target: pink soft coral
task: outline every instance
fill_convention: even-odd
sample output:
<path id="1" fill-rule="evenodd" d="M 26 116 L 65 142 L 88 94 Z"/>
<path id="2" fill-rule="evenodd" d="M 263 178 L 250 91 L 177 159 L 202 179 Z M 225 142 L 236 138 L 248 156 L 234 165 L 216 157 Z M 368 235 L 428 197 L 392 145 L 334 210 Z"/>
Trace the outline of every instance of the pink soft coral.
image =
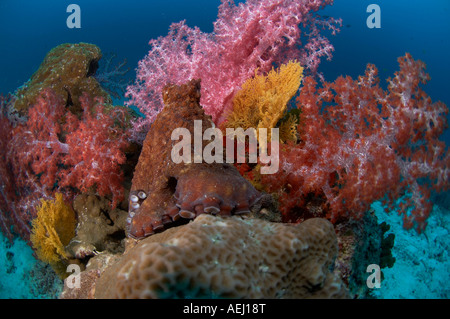
<path id="1" fill-rule="evenodd" d="M 325 6 L 333 4 L 333 0 L 302 0 L 298 1 L 282 0 L 249 0 L 236 6 L 233 1 L 223 0 L 219 7 L 218 18 L 214 23 L 214 32 L 210 34 L 202 32 L 197 28 L 189 28 L 184 21 L 172 24 L 168 36 L 149 41 L 152 48 L 149 53 L 139 64 L 136 84 L 127 88 L 128 104 L 137 106 L 146 117 L 135 125 L 135 138 L 140 141 L 163 106 L 161 94 L 162 87 L 168 83 L 181 84 L 193 78 L 202 78 L 202 93 L 201 104 L 217 125 L 221 122 L 225 113 L 229 109 L 232 97 L 241 84 L 253 75 L 258 67 L 260 72 L 268 72 L 274 63 L 283 63 L 293 58 L 298 59 L 312 73 L 316 73 L 321 57 L 325 56 L 330 59 L 333 48 L 326 38 L 319 34 L 319 28 L 327 27 L 335 33 L 340 20 L 322 19 L 313 13 Z M 301 38 L 306 39 L 305 43 L 301 43 Z M 302 34 L 302 28 L 307 29 Z"/>
<path id="2" fill-rule="evenodd" d="M 340 218 L 357 217 L 368 210 L 374 200 L 384 200 L 392 209 L 395 201 L 401 198 L 400 213 L 404 214 L 404 224 L 406 228 L 416 227 L 419 231 L 424 229 L 432 205 L 429 201 L 430 190 L 443 191 L 449 188 L 450 158 L 444 142 L 438 139 L 447 125 L 446 116 L 448 109 L 446 105 L 440 102 L 433 103 L 419 85 L 429 79 L 423 62 L 414 60 L 407 53 L 405 57 L 399 58 L 400 70 L 389 82 L 387 92 L 380 87 L 375 66 L 368 65 L 365 76 L 360 76 L 356 81 L 349 77 L 340 77 L 333 83 L 323 83 L 323 88 L 318 88 L 315 80 L 309 77 L 305 78 L 298 101 L 298 107 L 301 111 L 299 131 L 301 136 L 301 144 L 285 146 L 281 151 L 279 173 L 262 177 L 272 191 L 282 191 L 280 202 L 286 219 L 297 219 L 295 212 L 301 210 L 313 198 L 322 198 L 322 207 L 334 222 Z"/>

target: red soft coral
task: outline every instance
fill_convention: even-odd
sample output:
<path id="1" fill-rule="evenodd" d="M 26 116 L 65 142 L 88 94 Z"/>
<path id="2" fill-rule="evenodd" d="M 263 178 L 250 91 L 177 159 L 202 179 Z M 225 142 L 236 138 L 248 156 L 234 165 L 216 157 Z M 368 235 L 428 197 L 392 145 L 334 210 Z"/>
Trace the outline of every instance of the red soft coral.
<path id="1" fill-rule="evenodd" d="M 63 193 L 68 199 L 75 193 L 92 188 L 101 196 L 112 195 L 112 205 L 116 206 L 123 198 L 123 175 L 120 165 L 125 162 L 124 151 L 128 144 L 128 137 L 124 109 L 120 108 L 108 108 L 99 100 L 92 100 L 85 94 L 80 98 L 82 111 L 79 115 L 72 114 L 51 89 L 44 89 L 37 100 L 36 104 L 29 108 L 27 121 L 12 128 L 4 117 L 0 118 L 6 124 L 1 127 L 9 132 L 4 142 L 0 143 L 0 147 L 5 149 L 3 165 L 0 170 L 3 188 L 9 191 L 1 194 L 1 203 L 6 202 L 6 208 L 1 211 L 1 220 L 7 220 L 1 228 L 9 232 L 9 226 L 16 225 L 14 231 L 22 237 L 28 240 L 29 232 L 29 222 L 35 215 L 35 207 L 40 198 L 51 198 L 56 191 Z"/>
<path id="2" fill-rule="evenodd" d="M 28 116 L 28 121 L 23 125 L 18 125 L 13 131 L 9 149 L 9 160 L 13 163 L 14 171 L 18 184 L 24 184 L 30 175 L 39 175 L 40 184 L 50 193 L 57 182 L 58 166 L 63 156 L 68 153 L 68 144 L 61 142 L 62 124 L 62 120 L 65 113 L 65 109 L 63 100 L 57 96 L 49 89 L 42 92 L 34 106 L 29 109 Z"/>
<path id="3" fill-rule="evenodd" d="M 236 6 L 233 1 L 222 0 L 213 33 L 205 33 L 196 28 L 190 28 L 183 22 L 171 24 L 169 35 L 150 41 L 151 49 L 147 56 L 139 62 L 137 73 L 137 82 L 126 90 L 130 99 L 129 104 L 136 106 L 147 116 L 135 125 L 135 139 L 143 140 L 150 124 L 163 107 L 161 91 L 164 86 L 169 83 L 181 85 L 191 79 L 202 78 L 201 104 L 216 124 L 220 124 L 224 115 L 231 105 L 232 96 L 246 80 L 254 75 L 257 68 L 261 72 L 268 72 L 275 63 L 284 63 L 291 59 L 298 59 L 310 72 L 315 73 L 322 56 L 330 59 L 333 47 L 326 38 L 320 35 L 319 30 L 327 26 L 334 34 L 341 21 L 330 18 L 324 19 L 314 13 L 323 7 L 332 4 L 333 0 L 302 0 L 298 1 L 282 0 L 249 0 Z"/>
<path id="4" fill-rule="evenodd" d="M 7 112 L 10 105 L 8 96 L 0 95 L 0 170 L 0 231 L 11 240 L 13 236 L 10 227 L 17 219 L 17 213 L 12 205 L 13 197 L 14 199 L 13 176 L 10 167 L 8 164 L 7 158 L 8 144 L 11 138 L 12 126 L 7 116 Z"/>
<path id="5" fill-rule="evenodd" d="M 368 65 L 365 75 L 355 80 L 349 77 L 340 77 L 333 83 L 324 82 L 320 89 L 312 77 L 305 77 L 297 105 L 301 110 L 299 131 L 301 138 L 300 144 L 289 144 L 282 147 L 280 154 L 280 169 L 278 174 L 263 176 L 263 180 L 271 191 L 279 193 L 281 205 L 285 218 L 289 220 L 302 218 L 294 213 L 302 210 L 311 198 L 321 198 L 322 208 L 333 221 L 340 218 L 359 217 L 368 210 L 373 201 L 382 200 L 392 208 L 396 200 L 402 199 L 399 212 L 404 215 L 404 228 L 416 227 L 419 231 L 423 230 L 432 207 L 429 201 L 430 189 L 441 191 L 448 189 L 450 159 L 444 142 L 437 139 L 446 127 L 447 106 L 440 102 L 432 103 L 430 97 L 418 86 L 428 80 L 423 62 L 414 60 L 408 55 L 399 59 L 400 69 L 390 81 L 387 92 L 380 87 L 376 66 Z"/>
<path id="6" fill-rule="evenodd" d="M 98 194 L 102 196 L 112 194 L 114 207 L 123 199 L 123 188 L 122 184 L 124 177 L 120 166 L 126 162 L 124 151 L 128 144 L 127 135 L 122 128 L 125 121 L 125 112 L 119 108 L 114 108 L 107 111 L 101 100 L 92 101 L 87 95 L 83 95 L 80 99 L 83 110 L 81 121 L 73 114 L 68 112 L 64 129 L 69 133 L 66 138 L 69 152 L 63 159 L 63 165 L 68 168 L 60 171 L 60 187 L 69 186 L 74 187 L 82 191 L 86 191 L 91 187 L 95 186 Z"/>

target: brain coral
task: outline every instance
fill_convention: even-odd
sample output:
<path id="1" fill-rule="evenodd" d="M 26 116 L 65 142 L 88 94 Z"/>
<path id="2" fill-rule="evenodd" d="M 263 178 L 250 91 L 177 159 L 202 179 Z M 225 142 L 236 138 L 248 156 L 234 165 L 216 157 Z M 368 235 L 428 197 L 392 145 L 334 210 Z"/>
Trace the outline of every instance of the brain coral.
<path id="1" fill-rule="evenodd" d="M 203 214 L 187 225 L 170 229 L 142 240 L 122 256 L 120 260 L 106 269 L 96 284 L 95 298 L 296 298 L 336 298 L 349 297 L 344 285 L 330 270 L 338 250 L 337 240 L 332 224 L 326 220 L 314 218 L 297 225 L 274 223 L 258 219 L 242 219 L 236 216 L 225 218 Z"/>

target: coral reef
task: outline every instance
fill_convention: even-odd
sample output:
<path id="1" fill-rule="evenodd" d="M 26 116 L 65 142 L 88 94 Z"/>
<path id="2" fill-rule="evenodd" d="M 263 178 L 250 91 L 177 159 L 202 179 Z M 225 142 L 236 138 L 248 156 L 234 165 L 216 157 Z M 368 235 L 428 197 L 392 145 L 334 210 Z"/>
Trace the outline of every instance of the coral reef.
<path id="1" fill-rule="evenodd" d="M 362 298 L 385 297 L 398 298 L 449 297 L 450 205 L 449 192 L 450 158 L 447 144 L 440 138 L 447 126 L 448 107 L 441 102 L 433 102 L 421 87 L 430 79 L 424 64 L 408 54 L 398 59 L 399 69 L 382 88 L 375 65 L 368 64 L 365 74 L 355 79 L 345 75 L 327 83 L 317 69 L 322 58 L 330 59 L 333 48 L 321 30 L 336 34 L 340 21 L 316 13 L 334 0 L 248 0 L 244 1 L 222 0 L 213 32 L 205 33 L 182 22 L 171 24 L 168 35 L 150 41 L 150 53 L 138 63 L 136 83 L 127 87 L 128 106 L 136 107 L 146 116 L 133 120 L 132 108 L 114 107 L 109 92 L 117 98 L 124 92 L 125 62 L 111 68 L 112 57 L 105 61 L 103 73 L 97 73 L 102 53 L 97 46 L 85 43 L 60 45 L 49 52 L 39 68 L 15 94 L 0 97 L 0 297 L 53 297 L 63 288 L 60 298 Z M 207 130 L 217 128 L 279 128 L 280 145 L 279 170 L 274 174 L 260 174 L 263 162 L 226 164 L 221 143 L 214 147 L 215 162 L 203 159 L 207 149 L 213 154 Z M 79 266 L 81 287 L 75 288 L 63 281 L 69 264 Z M 375 264 L 382 269 L 381 287 L 369 288 L 367 266 Z M 177 137 L 183 138 L 183 162 L 174 161 L 174 151 L 180 143 Z M 228 139 L 223 133 L 214 137 L 214 142 Z M 255 150 L 247 147 L 246 158 Z"/>
<path id="2" fill-rule="evenodd" d="M 326 37 L 320 34 L 320 29 L 327 28 L 335 34 L 342 21 L 323 17 L 315 13 L 320 9 L 332 4 L 332 0 L 305 1 L 269 0 L 262 2 L 258 0 L 248 0 L 244 3 L 236 4 L 232 1 L 223 1 L 218 10 L 218 17 L 214 24 L 214 30 L 211 34 L 202 32 L 199 28 L 189 28 L 184 21 L 172 24 L 168 35 L 150 41 L 151 48 L 147 56 L 139 62 L 136 83 L 128 87 L 126 95 L 130 98 L 128 105 L 134 105 L 145 115 L 145 119 L 138 121 L 134 128 L 134 138 L 142 141 L 151 124 L 164 105 L 161 94 L 165 85 L 171 83 L 180 85 L 192 79 L 202 78 L 202 91 L 201 104 L 216 124 L 220 125 L 226 112 L 231 106 L 232 97 L 244 82 L 253 76 L 258 67 L 261 73 L 269 72 L 274 64 L 279 65 L 293 59 L 298 59 L 311 73 L 315 73 L 322 57 L 330 59 L 333 48 Z"/>
<path id="3" fill-rule="evenodd" d="M 53 48 L 46 56 L 37 71 L 31 76 L 30 80 L 17 90 L 15 94 L 17 98 L 14 105 L 15 109 L 22 114 L 26 114 L 27 110 L 32 106 L 36 104 L 43 90 L 50 87 L 55 93 L 58 99 L 62 99 L 65 106 L 69 107 L 73 113 L 78 113 L 81 109 L 81 101 L 78 99 L 85 93 L 92 97 L 102 97 L 106 103 L 111 105 L 112 101 L 108 94 L 104 91 L 94 76 L 98 67 L 98 62 L 102 56 L 100 49 L 93 44 L 83 43 L 74 44 L 66 43 Z"/>
<path id="4" fill-rule="evenodd" d="M 32 232 L 30 238 L 37 255 L 40 260 L 50 264 L 55 264 L 68 257 L 64 248 L 75 235 L 76 217 L 74 212 L 71 207 L 64 203 L 62 194 L 56 193 L 54 201 L 41 200 L 41 204 L 37 209 L 37 216 L 32 222 Z"/>
<path id="5" fill-rule="evenodd" d="M 205 130 L 213 125 L 210 116 L 206 115 L 199 104 L 200 96 L 200 81 L 193 80 L 184 85 L 168 85 L 164 91 L 165 108 L 158 116 L 152 126 L 144 142 L 143 148 L 133 177 L 129 200 L 129 214 L 127 230 L 128 235 L 135 238 L 141 238 L 152 234 L 163 229 L 165 224 L 169 224 L 181 217 L 186 218 L 193 218 L 202 213 L 207 213 L 225 215 L 250 213 L 251 208 L 267 196 L 260 193 L 246 180 L 239 173 L 232 165 L 225 163 L 195 163 L 195 159 L 190 159 L 190 163 L 175 163 L 172 159 L 171 154 L 175 141 L 171 140 L 172 133 L 175 129 L 184 128 L 194 133 L 194 120 L 202 120 L 202 137 Z M 191 143 L 192 153 L 195 154 L 194 143 Z M 203 140 L 202 150 L 208 144 Z"/>
<path id="6" fill-rule="evenodd" d="M 101 252 L 120 253 L 124 251 L 123 239 L 125 238 L 125 230 L 127 211 L 111 207 L 111 201 L 103 197 L 93 194 L 81 194 L 76 196 L 73 202 L 73 206 L 78 218 L 78 223 L 76 229 L 76 234 L 67 246 L 66 250 L 70 258 L 85 259 L 86 257 L 93 256 Z"/>
<path id="7" fill-rule="evenodd" d="M 333 83 L 324 82 L 320 89 L 312 77 L 305 77 L 297 102 L 300 110 L 299 143 L 289 143 L 280 147 L 280 168 L 277 174 L 261 176 L 268 192 L 277 193 L 284 221 L 296 221 L 304 219 L 301 214 L 311 201 L 319 202 L 322 214 L 335 222 L 341 219 L 358 218 L 368 211 L 373 201 L 382 200 L 393 209 L 395 200 L 402 198 L 400 211 L 404 217 L 404 226 L 422 231 L 426 226 L 426 220 L 433 204 L 429 201 L 430 190 L 444 191 L 449 188 L 450 158 L 446 145 L 439 137 L 447 125 L 448 106 L 440 102 L 432 103 L 431 98 L 419 87 L 430 78 L 425 72 L 425 64 L 407 54 L 399 59 L 400 69 L 390 81 L 386 92 L 380 87 L 375 65 L 368 65 L 365 75 L 355 80 L 349 77 L 340 77 Z"/>
<path id="8" fill-rule="evenodd" d="M 296 93 L 300 85 L 303 74 L 303 69 L 298 62 L 290 62 L 282 65 L 277 69 L 273 69 L 266 75 L 258 75 L 255 71 L 255 76 L 246 81 L 242 86 L 242 89 L 237 92 L 233 99 L 232 106 L 232 111 L 226 116 L 226 120 L 221 126 L 229 128 L 242 128 L 245 130 L 249 128 L 259 129 L 260 128 L 275 128 L 280 120 L 286 115 L 287 109 L 287 104 Z M 291 132 L 290 128 L 282 132 Z M 289 120 L 285 122 L 290 127 Z M 270 141 L 271 139 L 270 135 L 266 138 Z M 285 136 L 283 133 L 284 139 L 291 139 Z"/>
<path id="9" fill-rule="evenodd" d="M 5 162 L 2 174 L 9 181 L 3 198 L 9 211 L 1 212 L 7 219 L 3 229 L 7 229 L 12 224 L 18 226 L 13 230 L 27 240 L 29 233 L 28 221 L 35 216 L 34 208 L 38 203 L 40 198 L 51 198 L 56 191 L 63 193 L 68 200 L 75 193 L 87 191 L 93 189 L 100 195 L 112 196 L 112 205 L 116 206 L 124 197 L 124 175 L 121 168 L 127 161 L 125 153 L 129 146 L 127 127 L 128 118 L 125 108 L 106 106 L 103 101 L 84 94 L 79 98 L 82 113 L 77 116 L 67 109 L 62 99 L 51 89 L 44 89 L 36 100 L 36 104 L 28 109 L 28 121 L 10 128 L 9 135 L 5 135 L 6 143 Z"/>
<path id="10" fill-rule="evenodd" d="M 128 139 L 129 122 L 133 112 L 126 108 L 112 106 L 110 97 L 100 86 L 94 77 L 101 54 L 100 49 L 94 45 L 83 43 L 78 44 L 63 44 L 50 51 L 40 67 L 26 84 L 15 92 L 15 96 L 11 95 L 0 98 L 0 121 L 2 138 L 0 142 L 1 159 L 0 166 L 0 228 L 11 240 L 14 233 L 29 241 L 30 233 L 30 220 L 36 216 L 36 207 L 42 199 L 50 199 L 54 197 L 55 192 L 63 193 L 66 200 L 72 200 L 73 196 L 81 192 L 94 191 L 101 196 L 112 196 L 112 206 L 117 206 L 124 198 L 125 173 L 130 172 L 130 164 L 134 169 L 133 154 L 140 152 Z"/>
<path id="11" fill-rule="evenodd" d="M 187 225 L 169 229 L 164 232 L 142 240 L 103 272 L 95 286 L 95 298 L 102 298 L 285 298 L 338 298 L 349 297 L 345 286 L 330 270 L 337 252 L 336 236 L 332 225 L 324 219 L 311 219 L 298 225 L 289 225 L 256 219 L 243 220 L 239 216 L 225 218 L 203 214 Z"/>
<path id="12" fill-rule="evenodd" d="M 63 193 L 66 200 L 71 200 L 74 194 L 93 190 L 102 196 L 112 196 L 112 205 L 117 206 L 124 198 L 124 173 L 122 169 L 128 160 L 126 152 L 132 149 L 128 137 L 129 124 L 132 113 L 127 108 L 111 106 L 111 97 L 101 87 L 94 77 L 101 54 L 100 49 L 95 45 L 84 43 L 59 45 L 49 52 L 40 66 L 27 83 L 17 90 L 14 95 L 0 97 L 0 122 L 2 138 L 0 142 L 1 159 L 0 164 L 0 228 L 11 240 L 14 233 L 28 241 L 30 233 L 30 220 L 36 216 L 35 208 L 41 199 L 51 199 L 56 192 Z"/>

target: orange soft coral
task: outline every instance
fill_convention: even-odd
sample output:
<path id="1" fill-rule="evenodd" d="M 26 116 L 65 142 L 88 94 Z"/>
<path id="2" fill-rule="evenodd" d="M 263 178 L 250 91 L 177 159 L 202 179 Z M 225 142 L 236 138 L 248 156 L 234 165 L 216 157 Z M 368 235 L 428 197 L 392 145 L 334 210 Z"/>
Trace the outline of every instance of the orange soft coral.
<path id="1" fill-rule="evenodd" d="M 37 216 L 32 222 L 32 232 L 30 239 L 39 259 L 50 264 L 54 264 L 67 257 L 64 248 L 75 235 L 76 220 L 74 212 L 71 207 L 64 203 L 62 194 L 56 193 L 54 201 L 48 200 L 41 200 L 41 204 L 37 209 Z"/>
<path id="2" fill-rule="evenodd" d="M 273 69 L 266 75 L 258 75 L 255 71 L 255 76 L 244 83 L 241 90 L 236 95 L 233 100 L 233 109 L 227 116 L 226 120 L 222 125 L 223 132 L 227 128 L 242 128 L 246 130 L 253 127 L 255 133 L 261 128 L 268 128 L 268 140 L 271 140 L 271 136 L 270 129 L 277 127 L 279 128 L 279 138 L 282 143 L 289 141 L 296 142 L 298 135 L 297 131 L 298 117 L 296 114 L 288 113 L 287 108 L 289 100 L 295 95 L 300 85 L 303 75 L 303 69 L 298 62 L 290 62 L 282 66 L 278 69 Z M 258 190 L 264 190 L 264 185 L 261 184 L 259 170 L 261 165 L 253 166 L 236 163 L 235 165 L 243 176 L 247 178 Z M 246 155 L 256 151 L 246 147 Z M 260 149 L 264 150 L 267 145 L 259 145 Z"/>
<path id="3" fill-rule="evenodd" d="M 233 100 L 233 108 L 231 113 L 227 117 L 226 121 L 222 126 L 230 128 L 242 128 L 245 130 L 249 128 L 259 129 L 260 128 L 275 128 L 280 119 L 286 114 L 287 104 L 297 91 L 300 85 L 303 74 L 303 69 L 298 62 L 290 62 L 276 70 L 272 69 L 267 75 L 257 75 L 256 72 L 254 77 L 248 80 L 242 85 L 242 89 L 236 94 Z M 268 138 L 270 141 L 270 134 Z"/>

